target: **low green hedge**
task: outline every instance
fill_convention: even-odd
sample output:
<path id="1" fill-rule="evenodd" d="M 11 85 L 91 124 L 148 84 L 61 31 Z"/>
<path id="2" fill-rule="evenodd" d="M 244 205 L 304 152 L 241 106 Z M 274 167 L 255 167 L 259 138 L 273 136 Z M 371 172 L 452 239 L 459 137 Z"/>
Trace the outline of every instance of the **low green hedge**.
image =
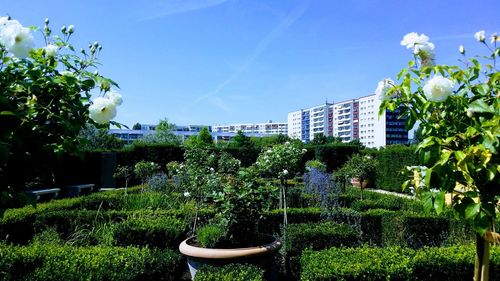
<path id="1" fill-rule="evenodd" d="M 332 247 L 353 246 L 357 245 L 360 241 L 358 233 L 350 225 L 344 224 L 339 224 L 329 221 L 328 222 L 318 223 L 312 223 L 290 224 L 287 226 L 284 244 L 286 256 L 285 262 L 285 266 L 289 279 L 297 280 L 300 274 L 300 256 L 303 250 L 308 249 L 316 250 L 325 249 Z"/>
<path id="2" fill-rule="evenodd" d="M 398 245 L 413 248 L 421 248 L 425 246 L 441 246 L 446 245 L 450 237 L 450 218 L 443 216 L 427 216 L 417 213 L 405 211 L 392 211 L 381 209 L 372 209 L 361 214 L 361 224 L 362 240 L 372 245 L 385 246 Z"/>
<path id="3" fill-rule="evenodd" d="M 311 223 L 291 224 L 287 225 L 286 234 L 285 248 L 287 255 L 299 255 L 306 248 L 315 250 L 324 249 L 332 247 L 348 246 L 347 247 L 358 245 L 359 241 L 358 233 L 349 225 L 345 224 L 339 224 L 332 222 L 324 222 L 322 223 Z"/>
<path id="4" fill-rule="evenodd" d="M 151 247 L 177 249 L 180 243 L 187 235 L 187 227 L 186 223 L 176 218 L 163 217 L 147 218 L 130 218 L 120 223 L 116 224 L 113 232 L 113 236 L 117 245 L 122 246 L 134 245 L 139 246 L 147 246 Z"/>
<path id="5" fill-rule="evenodd" d="M 461 280 L 472 280 L 473 276 L 475 249 L 474 245 L 461 245 L 457 246 L 436 248 L 432 247 L 416 250 L 398 247 L 376 248 L 365 247 L 357 248 L 333 248 L 321 251 L 305 251 L 301 258 L 301 265 L 303 270 L 301 274 L 301 280 L 307 281 L 318 280 L 448 280 L 452 281 Z M 492 246 L 491 250 L 490 273 L 490 280 L 498 280 L 500 276 L 500 249 Z"/>
<path id="6" fill-rule="evenodd" d="M 215 267 L 207 266 L 200 268 L 197 272 L 195 276 L 194 281 L 262 281 L 266 280 L 264 277 L 264 270 L 256 266 L 243 264 L 230 264 L 220 267 Z"/>
<path id="7" fill-rule="evenodd" d="M 317 222 L 321 221 L 323 212 L 321 208 L 287 208 L 287 213 L 288 223 L 296 223 Z M 262 217 L 259 222 L 259 228 L 261 232 L 265 232 L 267 234 L 271 234 L 280 232 L 280 229 L 283 223 L 283 209 L 276 209 L 264 213 Z"/>
<path id="8" fill-rule="evenodd" d="M 125 248 L 117 247 L 74 247 L 39 244 L 27 247 L 11 246 L 0 244 L 0 280 L 36 280 L 40 281 L 49 280 L 53 281 L 80 280 L 115 280 L 119 281 L 132 280 L 178 280 L 185 269 L 180 254 L 170 250 L 154 250 L 146 248 L 139 248 L 129 247 Z"/>

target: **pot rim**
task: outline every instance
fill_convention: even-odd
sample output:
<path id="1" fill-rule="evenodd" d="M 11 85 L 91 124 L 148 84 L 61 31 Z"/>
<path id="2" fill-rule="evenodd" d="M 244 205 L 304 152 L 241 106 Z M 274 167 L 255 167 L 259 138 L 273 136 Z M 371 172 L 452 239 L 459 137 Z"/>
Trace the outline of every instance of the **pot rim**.
<path id="1" fill-rule="evenodd" d="M 268 244 L 260 246 L 241 248 L 226 249 L 212 248 L 206 248 L 193 246 L 188 244 L 187 241 L 191 241 L 196 237 L 191 237 L 182 241 L 179 246 L 179 250 L 183 255 L 194 258 L 217 259 L 230 259 L 248 257 L 252 257 L 261 256 L 277 252 L 281 247 L 281 242 L 273 236 L 269 235 L 267 236 L 273 237 L 274 241 Z"/>

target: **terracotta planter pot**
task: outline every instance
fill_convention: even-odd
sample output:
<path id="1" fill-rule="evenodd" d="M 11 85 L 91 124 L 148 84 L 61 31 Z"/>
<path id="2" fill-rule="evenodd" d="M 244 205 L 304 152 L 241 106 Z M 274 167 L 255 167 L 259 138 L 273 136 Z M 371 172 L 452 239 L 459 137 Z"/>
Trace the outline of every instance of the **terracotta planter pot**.
<path id="1" fill-rule="evenodd" d="M 266 270 L 269 274 L 272 270 L 274 256 L 281 247 L 281 242 L 273 237 L 268 236 L 274 240 L 268 244 L 260 246 L 244 248 L 226 249 L 222 249 L 206 248 L 194 246 L 194 236 L 183 241 L 179 246 L 179 250 L 183 255 L 187 257 L 188 266 L 193 280 L 198 269 L 203 265 L 220 266 L 232 263 L 246 263 L 256 265 Z M 271 281 L 274 274 L 270 273 Z"/>

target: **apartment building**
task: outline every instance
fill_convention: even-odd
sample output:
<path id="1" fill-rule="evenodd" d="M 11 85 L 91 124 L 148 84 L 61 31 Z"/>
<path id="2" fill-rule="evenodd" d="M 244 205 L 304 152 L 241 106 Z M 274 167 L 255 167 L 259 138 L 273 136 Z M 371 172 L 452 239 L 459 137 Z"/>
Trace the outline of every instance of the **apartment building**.
<path id="1" fill-rule="evenodd" d="M 288 130 L 288 123 L 280 122 L 276 123 L 271 120 L 267 121 L 269 122 L 263 123 L 250 123 L 240 124 L 220 125 L 216 125 L 212 126 L 212 132 L 229 133 L 237 133 L 239 130 L 246 134 L 250 133 L 265 134 L 269 135 L 280 134 L 287 134 Z"/>
<path id="2" fill-rule="evenodd" d="M 380 101 L 379 97 L 375 95 L 369 95 L 360 98 L 334 103 L 328 103 L 288 113 L 288 121 L 289 127 L 288 136 L 292 138 L 300 139 L 304 142 L 308 142 L 314 139 L 315 135 L 321 133 L 327 136 L 332 136 L 339 137 L 343 142 L 347 142 L 357 139 L 367 147 L 379 147 L 391 144 L 403 144 L 408 142 L 408 133 L 404 127 L 405 120 L 398 119 L 398 112 L 386 112 L 378 116 Z"/>

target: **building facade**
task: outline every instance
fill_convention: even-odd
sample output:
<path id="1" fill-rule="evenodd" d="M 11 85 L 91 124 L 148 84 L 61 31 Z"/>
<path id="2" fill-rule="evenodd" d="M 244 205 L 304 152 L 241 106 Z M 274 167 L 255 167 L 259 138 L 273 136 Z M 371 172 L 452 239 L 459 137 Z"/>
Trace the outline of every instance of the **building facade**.
<path id="1" fill-rule="evenodd" d="M 212 131 L 220 133 L 236 133 L 240 131 L 246 134 L 252 133 L 268 135 L 283 134 L 287 134 L 288 130 L 288 123 L 279 122 L 275 123 L 270 120 L 265 123 L 250 123 L 240 124 L 220 125 L 216 125 L 212 126 Z"/>
<path id="2" fill-rule="evenodd" d="M 398 112 L 386 112 L 379 116 L 378 113 L 381 101 L 379 97 L 375 95 L 370 95 L 355 99 L 334 103 L 328 103 L 288 113 L 288 123 L 289 127 L 288 136 L 306 142 L 313 140 L 315 135 L 320 133 L 326 136 L 332 136 L 340 138 L 344 142 L 348 142 L 354 140 L 359 140 L 365 147 L 380 147 L 391 144 L 406 144 L 408 141 L 408 132 L 404 127 L 405 120 L 398 118 Z"/>

